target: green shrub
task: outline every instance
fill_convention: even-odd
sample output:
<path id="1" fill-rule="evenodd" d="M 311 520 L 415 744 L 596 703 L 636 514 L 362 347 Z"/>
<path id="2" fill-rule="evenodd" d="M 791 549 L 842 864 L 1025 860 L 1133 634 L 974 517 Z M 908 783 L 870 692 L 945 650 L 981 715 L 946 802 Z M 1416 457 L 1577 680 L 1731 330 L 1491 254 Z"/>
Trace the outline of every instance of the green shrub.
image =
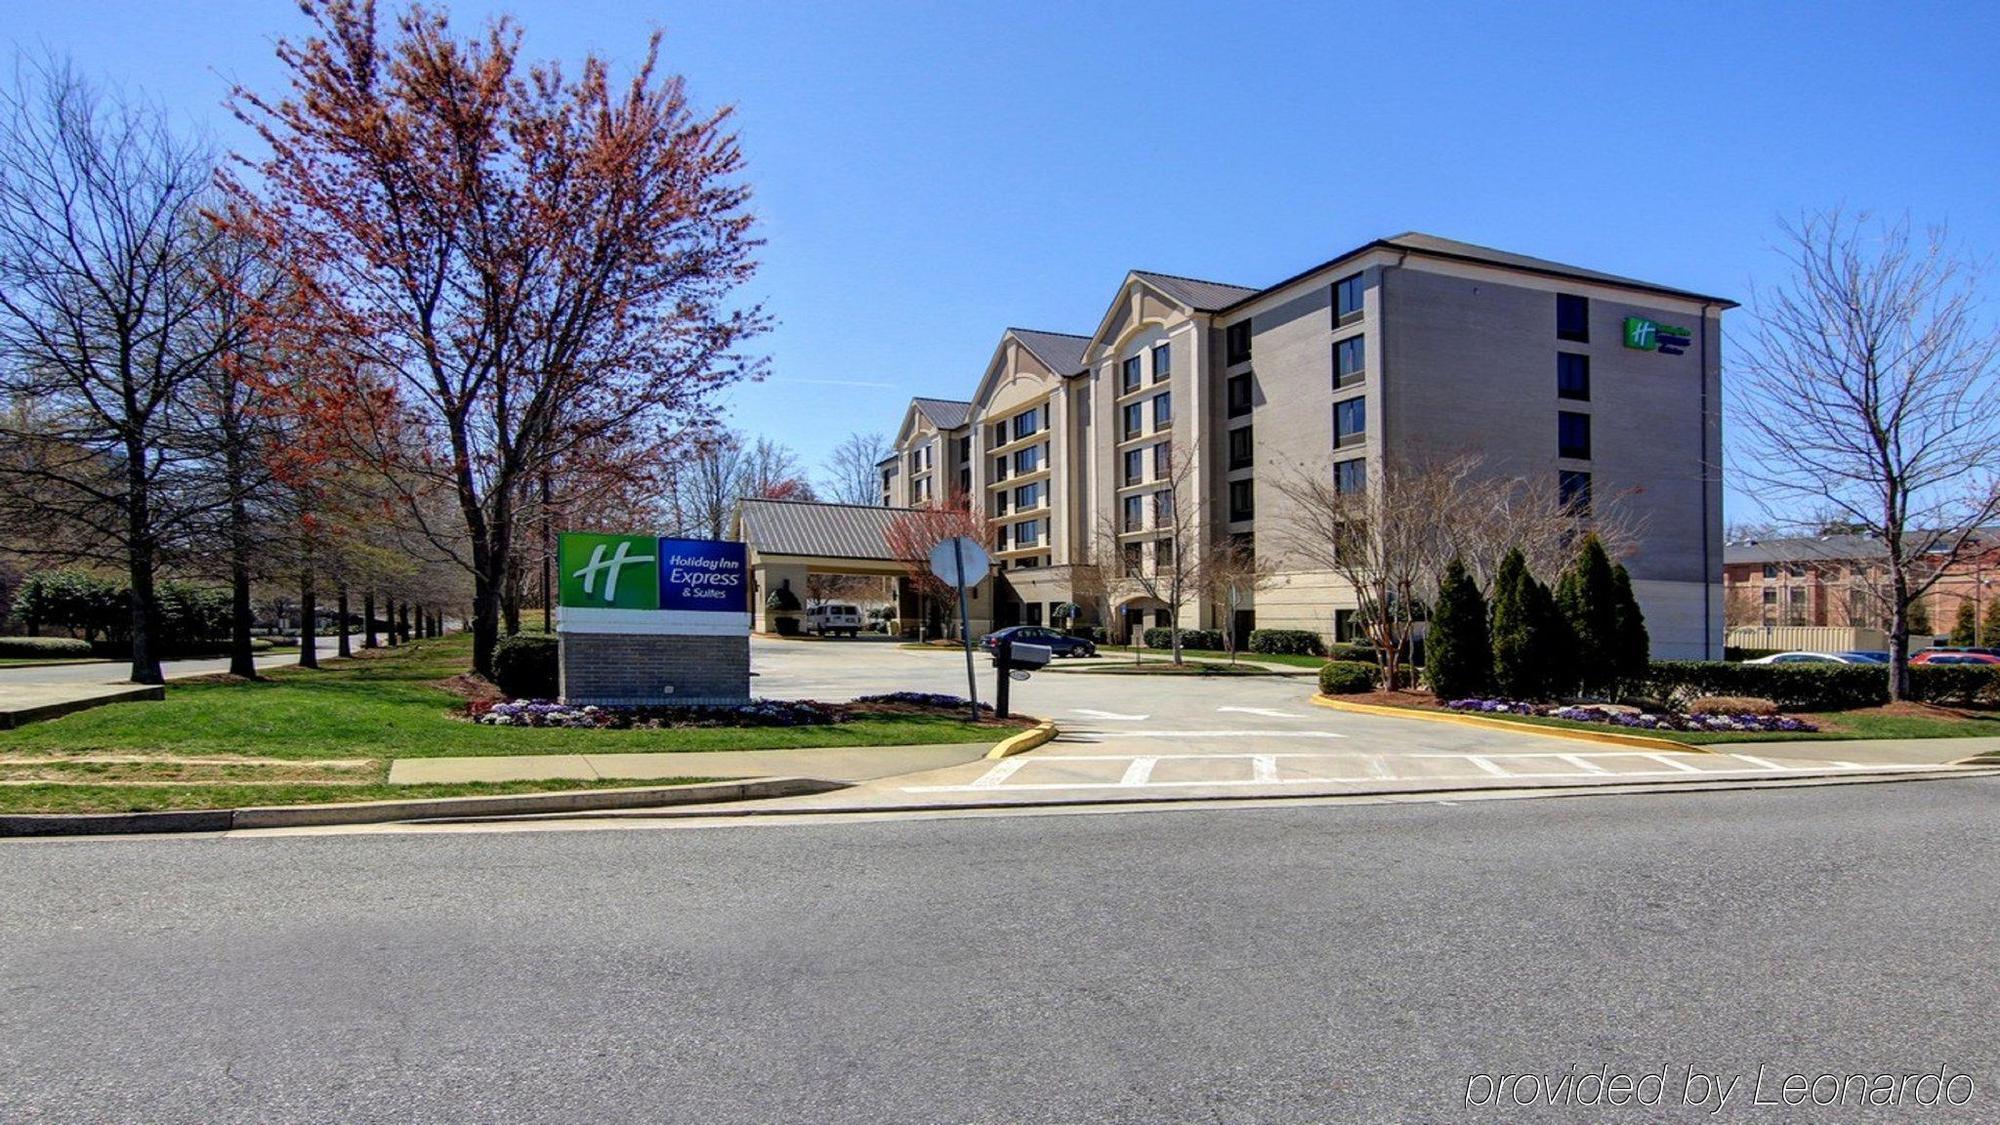
<path id="1" fill-rule="evenodd" d="M 1221 631 L 1210 629 L 1182 629 L 1180 635 L 1182 649 L 1220 651 L 1226 647 Z M 1144 645 L 1149 648 L 1168 649 L 1172 647 L 1171 629 L 1164 627 L 1154 627 L 1144 630 L 1143 637 Z"/>
<path id="2" fill-rule="evenodd" d="M 1953 646 L 1964 647 L 1972 646 L 1976 643 L 1977 631 L 1977 619 L 1973 603 L 1968 599 L 1960 601 L 1954 625 L 1948 637 L 1948 643 Z"/>
<path id="3" fill-rule="evenodd" d="M 1309 630 L 1287 629 L 1256 629 L 1251 632 L 1248 647 L 1251 652 L 1275 655 L 1300 655 L 1317 656 L 1324 655 L 1324 646 L 1319 635 Z"/>
<path id="4" fill-rule="evenodd" d="M 1584 694 L 1605 694 L 1614 688 L 1618 679 L 1618 600 L 1612 565 L 1597 535 L 1587 534 L 1576 555 L 1559 579 L 1553 599 L 1567 626 L 1570 643 L 1566 677 L 1556 686 L 1561 689 L 1580 688 Z"/>
<path id="5" fill-rule="evenodd" d="M 1679 706 L 1702 696 L 1747 696 L 1768 699 L 1787 710 L 1825 711 L 1878 706 L 1888 701 L 1888 669 L 1880 665 L 1806 664 L 1751 664 L 1710 661 L 1655 661 L 1650 664 L 1643 692 Z"/>
<path id="6" fill-rule="evenodd" d="M 555 637 L 523 634 L 499 639 L 494 652 L 495 681 L 504 693 L 513 699 L 555 699 L 559 691 L 558 644 Z"/>
<path id="7" fill-rule="evenodd" d="M 1910 697 L 1914 700 L 1952 706 L 1985 707 L 2000 706 L 2000 665 L 1915 665 L 1911 667 Z M 1886 675 L 1886 671 L 1878 667 L 1878 675 Z"/>
<path id="8" fill-rule="evenodd" d="M 1621 695 L 1636 688 L 1644 680 L 1650 661 L 1650 639 L 1642 610 L 1636 598 L 1629 573 L 1621 562 L 1613 567 L 1615 638 L 1613 657 L 1616 667 L 1616 684 Z"/>
<path id="9" fill-rule="evenodd" d="M 1426 638 L 1425 677 L 1433 693 L 1443 700 L 1463 699 L 1484 693 L 1491 685 L 1493 666 L 1486 602 L 1460 560 L 1453 557 L 1440 583 Z"/>
<path id="10" fill-rule="evenodd" d="M 1368 663 L 1379 663 L 1379 653 L 1373 646 L 1342 642 L 1327 646 L 1325 655 L 1330 659 L 1335 660 Z"/>
<path id="11" fill-rule="evenodd" d="M 93 654 L 90 642 L 79 639 L 51 637 L 0 637 L 0 658 L 37 659 L 87 658 Z"/>
<path id="12" fill-rule="evenodd" d="M 121 634 L 130 629 L 130 608 L 126 598 L 124 583 L 82 569 L 68 568 L 35 573 L 25 578 L 16 596 L 14 612 L 32 634 L 48 626 L 75 631 L 88 641 L 109 634 Z"/>
<path id="13" fill-rule="evenodd" d="M 1491 614 L 1494 687 L 1505 697 L 1518 700 L 1546 699 L 1565 689 L 1574 681 L 1569 671 L 1569 629 L 1550 591 L 1528 571 L 1523 554 L 1516 548 L 1504 557 L 1495 581 Z"/>
<path id="14" fill-rule="evenodd" d="M 1374 690 L 1380 676 L 1380 668 L 1372 663 L 1334 660 L 1324 665 L 1319 671 L 1319 687 L 1322 694 L 1333 695 L 1366 693 Z"/>

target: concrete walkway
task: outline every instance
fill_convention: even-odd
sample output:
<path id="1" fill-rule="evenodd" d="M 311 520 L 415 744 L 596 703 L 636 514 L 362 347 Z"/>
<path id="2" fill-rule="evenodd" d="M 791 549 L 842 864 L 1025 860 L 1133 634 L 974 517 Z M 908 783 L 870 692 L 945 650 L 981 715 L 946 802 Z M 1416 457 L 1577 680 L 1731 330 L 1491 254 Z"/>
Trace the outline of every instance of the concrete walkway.
<path id="1" fill-rule="evenodd" d="M 450 757 L 393 760 L 387 779 L 392 784 L 447 783 L 543 780 L 653 779 L 690 776 L 732 778 L 789 776 L 855 782 L 963 765 L 981 759 L 990 747 L 986 742 L 960 744 L 792 749 L 787 750 Z"/>
<path id="2" fill-rule="evenodd" d="M 111 703 L 164 698 L 162 687 L 131 684 L 128 662 L 94 662 L 74 664 L 27 665 L 0 668 L 0 730 Z M 229 661 L 227 657 L 162 662 L 163 677 L 169 681 L 228 672 Z M 256 663 L 261 670 L 297 664 L 298 653 L 260 654 Z M 337 638 L 321 638 L 319 649 L 322 660 L 335 658 Z"/>

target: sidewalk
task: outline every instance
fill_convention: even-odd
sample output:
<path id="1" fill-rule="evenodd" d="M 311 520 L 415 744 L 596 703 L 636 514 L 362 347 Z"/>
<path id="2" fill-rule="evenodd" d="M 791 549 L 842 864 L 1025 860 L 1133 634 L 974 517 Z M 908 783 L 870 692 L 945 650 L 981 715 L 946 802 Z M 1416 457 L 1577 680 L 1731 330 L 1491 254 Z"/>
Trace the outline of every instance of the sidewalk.
<path id="1" fill-rule="evenodd" d="M 117 702 L 158 700 L 164 698 L 163 687 L 132 684 L 127 677 L 129 664 L 120 660 L 0 667 L 0 730 Z M 227 673 L 230 661 L 225 657 L 163 662 L 161 671 L 167 681 Z M 296 665 L 298 653 L 258 655 L 258 668 L 266 669 Z M 336 640 L 329 638 L 321 641 L 320 658 L 334 659 Z"/>
<path id="2" fill-rule="evenodd" d="M 487 782 L 527 780 L 557 780 L 650 779 L 696 775 L 707 777 L 806 777 L 830 781 L 858 782 L 960 766 L 983 758 L 991 744 L 980 742 L 959 744 L 736 751 L 458 757 L 394 759 L 387 778 L 391 784 Z"/>

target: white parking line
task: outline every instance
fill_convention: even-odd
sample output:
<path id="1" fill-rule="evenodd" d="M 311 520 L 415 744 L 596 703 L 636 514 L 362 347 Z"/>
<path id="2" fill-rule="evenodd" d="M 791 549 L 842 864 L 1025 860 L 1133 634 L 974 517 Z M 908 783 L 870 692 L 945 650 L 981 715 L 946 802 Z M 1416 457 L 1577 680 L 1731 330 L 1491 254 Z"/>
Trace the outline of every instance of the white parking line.
<path id="1" fill-rule="evenodd" d="M 1768 770 L 1782 770 L 1786 767 L 1763 758 L 1739 753 L 1727 755 L 1738 760 L 1748 762 Z"/>
<path id="2" fill-rule="evenodd" d="M 1107 737 L 1118 739 L 1143 738 L 1173 738 L 1177 739 L 1266 737 L 1274 738 L 1341 739 L 1348 736 L 1336 732 L 1320 731 L 1223 730 L 1135 731 L 1104 732 Z"/>
<path id="3" fill-rule="evenodd" d="M 1687 763 L 1658 753 L 1643 753 L 1641 756 L 1683 772 L 1696 773 L 1705 772 Z"/>
<path id="4" fill-rule="evenodd" d="M 1230 712 L 1251 714 L 1271 718 L 1295 718 L 1302 717 L 1294 713 L 1280 710 L 1254 707 L 1226 706 L 1220 706 L 1216 708 L 1218 713 L 1225 713 Z"/>
<path id="5" fill-rule="evenodd" d="M 1489 774 L 1505 777 L 1513 776 L 1482 755 L 1461 755 L 1465 760 Z"/>
<path id="6" fill-rule="evenodd" d="M 1253 780 L 1269 782 L 1279 781 L 1278 766 L 1275 756 L 1269 755 L 1255 755 L 1252 760 L 1253 772 Z"/>
<path id="7" fill-rule="evenodd" d="M 1147 785 L 1154 767 L 1159 759 L 1152 757 L 1138 757 L 1132 759 L 1118 785 L 1127 787 Z"/>
<path id="8" fill-rule="evenodd" d="M 1151 717 L 1147 714 L 1123 714 L 1091 709 L 1077 708 L 1072 709 L 1072 713 L 1088 717 L 1114 721 L 1142 721 Z"/>
<path id="9" fill-rule="evenodd" d="M 1024 757 L 1013 757 L 1002 761 L 982 776 L 963 788 L 974 789 L 995 788 L 1000 786 L 1030 760 Z"/>

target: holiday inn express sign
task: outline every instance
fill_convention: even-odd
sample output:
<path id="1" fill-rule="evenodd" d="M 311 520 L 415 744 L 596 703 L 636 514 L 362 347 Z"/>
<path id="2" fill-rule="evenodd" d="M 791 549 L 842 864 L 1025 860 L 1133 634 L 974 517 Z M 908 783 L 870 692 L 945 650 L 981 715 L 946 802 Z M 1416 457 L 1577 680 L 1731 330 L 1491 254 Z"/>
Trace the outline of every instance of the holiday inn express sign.
<path id="1" fill-rule="evenodd" d="M 591 533 L 563 533 L 559 538 L 558 628 L 565 632 L 702 635 L 748 634 L 750 574 L 744 544 L 737 542 Z"/>

